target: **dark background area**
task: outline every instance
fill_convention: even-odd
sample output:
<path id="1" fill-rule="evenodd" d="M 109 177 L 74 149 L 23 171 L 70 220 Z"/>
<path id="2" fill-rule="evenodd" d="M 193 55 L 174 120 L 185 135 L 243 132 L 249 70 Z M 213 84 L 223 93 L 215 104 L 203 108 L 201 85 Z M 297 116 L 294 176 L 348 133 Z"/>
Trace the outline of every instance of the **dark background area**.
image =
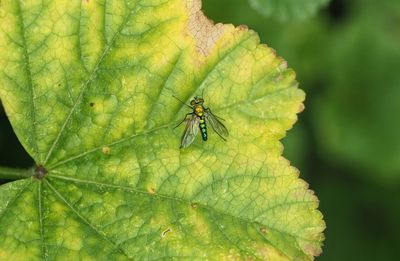
<path id="1" fill-rule="evenodd" d="M 216 22 L 232 23 L 236 25 L 245 24 L 259 33 L 262 42 L 277 50 L 278 55 L 284 57 L 296 72 L 300 86 L 307 94 L 305 111 L 300 114 L 298 122 L 283 141 L 285 145 L 285 155 L 301 172 L 301 177 L 307 181 L 320 199 L 320 209 L 324 216 L 327 225 L 323 253 L 317 260 L 398 260 L 397 248 L 400 243 L 400 58 L 400 0 L 375 1 L 371 0 L 333 0 L 315 16 L 305 21 L 290 21 L 282 22 L 263 17 L 244 0 L 203 0 L 205 13 Z M 18 141 L 2 108 L 0 106 L 0 166 L 27 168 L 34 164 Z"/>
<path id="2" fill-rule="evenodd" d="M 12 167 L 17 168 L 28 168 L 33 166 L 33 162 L 32 158 L 28 155 L 20 143 L 15 134 L 0 102 L 0 166 Z"/>

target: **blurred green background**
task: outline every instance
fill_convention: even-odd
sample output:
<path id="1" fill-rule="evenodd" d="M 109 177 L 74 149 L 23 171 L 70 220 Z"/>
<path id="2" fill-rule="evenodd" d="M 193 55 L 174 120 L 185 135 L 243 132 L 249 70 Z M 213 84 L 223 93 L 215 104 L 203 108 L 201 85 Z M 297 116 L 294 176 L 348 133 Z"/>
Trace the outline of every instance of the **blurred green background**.
<path id="1" fill-rule="evenodd" d="M 320 199 L 320 208 L 327 224 L 323 253 L 317 260 L 399 260 L 398 248 L 400 243 L 400 0 L 347 0 L 313 0 L 323 5 L 321 9 L 311 6 L 309 10 L 297 9 L 285 15 L 284 6 L 277 7 L 273 12 L 263 9 L 262 3 L 270 0 L 203 0 L 203 8 L 208 17 L 217 22 L 232 23 L 236 25 L 245 24 L 259 33 L 261 40 L 277 51 L 297 73 L 301 88 L 307 92 L 306 109 L 299 117 L 299 121 L 284 140 L 285 148 L 284 154 L 301 172 L 301 177 L 307 181 Z M 30 167 L 33 163 L 16 138 L 2 108 L 0 108 L 0 166 Z M 279 0 L 283 3 L 292 0 Z"/>

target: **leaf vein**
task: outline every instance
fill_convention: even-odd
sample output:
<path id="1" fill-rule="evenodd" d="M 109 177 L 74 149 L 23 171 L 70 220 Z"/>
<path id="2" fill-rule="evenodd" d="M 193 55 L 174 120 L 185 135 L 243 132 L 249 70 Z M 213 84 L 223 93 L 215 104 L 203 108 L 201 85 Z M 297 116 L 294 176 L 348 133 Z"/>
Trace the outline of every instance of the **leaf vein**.
<path id="1" fill-rule="evenodd" d="M 97 228 L 91 223 L 71 205 L 71 203 L 66 200 L 55 187 L 52 186 L 49 181 L 46 180 L 46 183 L 49 187 L 56 195 L 68 208 L 72 210 L 73 213 L 87 225 L 97 234 L 101 237 L 107 242 L 111 245 L 113 246 L 113 248 L 118 250 L 123 254 L 130 260 L 132 260 L 131 259 L 124 249 L 123 249 L 106 236 L 106 234 Z"/>
<path id="2" fill-rule="evenodd" d="M 224 232 L 219 223 L 217 219 L 214 214 L 211 214 L 212 220 L 213 220 L 215 224 L 218 229 L 218 230 L 223 237 L 234 246 L 241 252 L 254 257 L 259 260 L 263 260 L 254 254 L 250 252 L 245 249 L 242 248 L 238 243 L 234 241 Z"/>
<path id="3" fill-rule="evenodd" d="M 47 250 L 46 243 L 44 235 L 44 224 L 42 204 L 42 182 L 38 182 L 38 208 L 39 222 L 40 238 L 41 244 L 41 248 L 42 256 L 43 260 L 47 261 Z"/>
<path id="4" fill-rule="evenodd" d="M 22 15 L 21 0 L 16 1 L 17 9 L 17 14 L 19 18 L 20 22 L 20 27 L 22 39 L 22 45 L 24 56 L 25 63 L 24 65 L 25 71 L 27 78 L 30 92 L 31 104 L 31 111 L 30 115 L 32 124 L 32 130 L 31 134 L 33 137 L 33 149 L 37 157 L 39 153 L 38 150 L 37 140 L 36 113 L 36 105 L 35 103 L 36 95 L 33 84 L 32 76 L 30 59 L 26 39 L 26 35 L 23 13 Z"/>

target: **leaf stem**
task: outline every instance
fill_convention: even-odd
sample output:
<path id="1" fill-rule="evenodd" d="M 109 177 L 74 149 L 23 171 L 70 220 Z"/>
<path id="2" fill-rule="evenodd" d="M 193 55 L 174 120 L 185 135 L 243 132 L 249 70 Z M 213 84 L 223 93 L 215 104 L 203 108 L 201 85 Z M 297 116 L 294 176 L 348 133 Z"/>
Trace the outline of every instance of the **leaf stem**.
<path id="1" fill-rule="evenodd" d="M 0 165 L 0 179 L 3 179 L 14 180 L 27 178 L 32 176 L 33 174 L 34 173 L 32 168 L 26 169 L 11 168 L 7 167 L 1 167 Z"/>

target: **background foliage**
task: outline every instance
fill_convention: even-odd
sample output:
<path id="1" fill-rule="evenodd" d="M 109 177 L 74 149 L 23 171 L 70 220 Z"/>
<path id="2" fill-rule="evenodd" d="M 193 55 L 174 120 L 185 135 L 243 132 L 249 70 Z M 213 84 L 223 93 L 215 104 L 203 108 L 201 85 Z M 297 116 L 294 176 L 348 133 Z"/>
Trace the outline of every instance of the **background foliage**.
<path id="1" fill-rule="evenodd" d="M 272 17 L 272 18 L 280 21 L 299 20 L 304 20 L 314 15 L 321 7 L 326 5 L 329 0 L 248 0 L 252 8 L 256 11 L 262 15 L 266 17 Z"/>
<path id="2" fill-rule="evenodd" d="M 307 91 L 306 109 L 301 115 L 298 123 L 285 140 L 285 155 L 300 169 L 302 177 L 307 180 L 320 198 L 320 209 L 324 214 L 327 225 L 324 252 L 317 260 L 397 260 L 397 246 L 400 241 L 400 209 L 399 205 L 400 191 L 400 102 L 400 75 L 398 71 L 400 67 L 400 2 L 396 0 L 385 0 L 381 1 L 365 0 L 344 1 L 334 0 L 314 17 L 304 21 L 281 22 L 273 19 L 266 18 L 250 7 L 246 0 L 204 0 L 204 8 L 207 15 L 217 22 L 245 24 L 259 33 L 262 41 L 267 43 L 288 61 L 290 67 L 296 70 L 301 87 Z M 0 115 L 0 166 L 30 167 L 32 162 L 16 139 L 2 109 Z"/>

